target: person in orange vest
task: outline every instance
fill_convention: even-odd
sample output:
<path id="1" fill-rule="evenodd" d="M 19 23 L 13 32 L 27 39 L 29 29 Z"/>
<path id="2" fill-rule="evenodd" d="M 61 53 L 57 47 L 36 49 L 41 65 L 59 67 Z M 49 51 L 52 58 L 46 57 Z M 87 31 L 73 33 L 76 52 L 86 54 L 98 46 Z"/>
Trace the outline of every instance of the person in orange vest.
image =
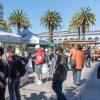
<path id="1" fill-rule="evenodd" d="M 83 50 L 82 51 L 82 46 L 80 45 L 78 45 L 77 48 L 75 60 L 76 62 L 76 66 L 73 74 L 74 82 L 76 85 L 80 85 L 81 83 L 81 73 L 84 66 L 85 58 L 85 54 Z"/>

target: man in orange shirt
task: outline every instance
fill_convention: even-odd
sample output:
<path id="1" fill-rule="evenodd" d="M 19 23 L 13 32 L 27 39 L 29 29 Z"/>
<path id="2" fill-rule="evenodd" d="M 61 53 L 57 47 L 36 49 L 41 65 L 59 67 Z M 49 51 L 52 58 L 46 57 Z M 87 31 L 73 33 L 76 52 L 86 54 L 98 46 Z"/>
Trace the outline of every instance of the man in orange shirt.
<path id="1" fill-rule="evenodd" d="M 82 46 L 80 45 L 78 45 L 77 48 L 75 60 L 76 62 L 76 67 L 73 74 L 74 76 L 74 83 L 75 81 L 76 85 L 80 85 L 81 83 L 81 73 L 84 66 L 85 59 L 85 55 L 83 49 L 82 51 Z"/>

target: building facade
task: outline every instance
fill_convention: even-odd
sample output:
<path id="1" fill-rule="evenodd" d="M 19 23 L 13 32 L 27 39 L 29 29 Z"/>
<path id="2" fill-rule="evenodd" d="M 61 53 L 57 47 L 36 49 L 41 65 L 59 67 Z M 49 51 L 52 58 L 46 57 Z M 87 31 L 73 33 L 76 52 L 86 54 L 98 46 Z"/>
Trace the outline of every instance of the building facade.
<path id="1" fill-rule="evenodd" d="M 78 37 L 78 33 L 76 32 L 62 31 L 58 32 L 54 32 L 53 39 L 54 42 L 56 43 L 63 42 L 65 40 L 71 40 L 79 38 Z M 95 41 L 100 42 L 100 30 L 95 30 L 97 31 L 90 31 L 86 32 L 85 36 L 86 40 L 97 40 Z M 45 32 L 38 35 L 38 36 L 43 39 L 48 39 L 49 37 L 49 36 L 48 32 Z M 81 32 L 80 37 L 81 40 L 83 36 L 83 35 Z M 100 44 L 99 45 L 100 47 Z"/>
<path id="2" fill-rule="evenodd" d="M 64 32 L 59 31 L 61 32 L 54 32 L 53 39 L 53 41 L 57 43 L 60 42 L 64 41 L 65 40 L 72 40 L 78 38 L 78 33 L 76 32 L 62 31 Z M 86 32 L 85 36 L 86 40 L 93 40 L 100 41 L 100 30 L 96 30 L 98 31 L 92 31 Z M 43 39 L 48 39 L 49 37 L 49 36 L 48 32 L 45 32 L 38 35 L 38 36 Z M 80 36 L 81 40 L 83 36 L 81 32 Z"/>

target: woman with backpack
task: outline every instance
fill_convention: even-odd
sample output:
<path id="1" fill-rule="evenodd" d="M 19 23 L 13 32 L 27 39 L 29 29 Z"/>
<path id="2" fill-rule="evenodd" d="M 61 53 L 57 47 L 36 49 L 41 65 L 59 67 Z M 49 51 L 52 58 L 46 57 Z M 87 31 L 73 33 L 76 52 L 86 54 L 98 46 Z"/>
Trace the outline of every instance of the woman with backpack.
<path id="1" fill-rule="evenodd" d="M 8 75 L 9 77 L 8 73 L 9 75 L 9 68 L 7 63 L 2 57 L 3 53 L 4 55 L 4 50 L 1 46 L 0 49 L 0 100 L 5 100 L 5 93 L 7 81 L 6 83 L 7 79 Z"/>

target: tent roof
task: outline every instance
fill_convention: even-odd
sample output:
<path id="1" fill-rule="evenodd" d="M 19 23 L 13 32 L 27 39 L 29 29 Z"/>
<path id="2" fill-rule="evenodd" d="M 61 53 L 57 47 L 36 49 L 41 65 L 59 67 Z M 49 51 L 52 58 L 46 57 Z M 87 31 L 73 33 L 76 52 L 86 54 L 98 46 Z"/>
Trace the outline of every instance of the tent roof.
<path id="1" fill-rule="evenodd" d="M 17 35 L 13 33 L 5 32 L 7 31 L 1 31 L 0 29 L 0 42 L 9 43 L 20 43 L 21 42 L 21 38 L 23 38 L 19 35 Z"/>
<path id="2" fill-rule="evenodd" d="M 28 29 L 25 29 L 19 34 L 23 36 L 22 37 L 29 35 L 31 35 L 38 36 L 32 32 Z"/>
<path id="3" fill-rule="evenodd" d="M 22 38 L 22 42 L 26 44 L 37 44 L 44 45 L 48 45 L 48 41 L 46 40 L 41 39 L 38 37 L 39 36 L 33 33 L 27 29 L 25 29 L 21 32 Z"/>

